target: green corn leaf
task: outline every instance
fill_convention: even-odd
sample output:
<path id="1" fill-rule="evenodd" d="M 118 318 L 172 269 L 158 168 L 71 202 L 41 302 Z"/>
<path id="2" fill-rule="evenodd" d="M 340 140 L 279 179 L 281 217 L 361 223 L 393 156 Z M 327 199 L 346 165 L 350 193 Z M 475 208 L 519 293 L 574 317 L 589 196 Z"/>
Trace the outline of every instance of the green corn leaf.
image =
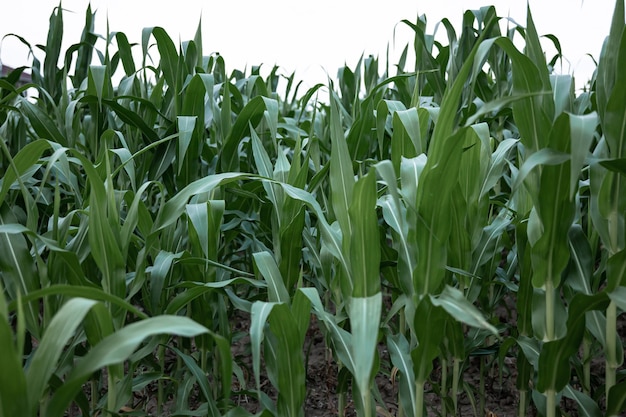
<path id="1" fill-rule="evenodd" d="M 379 292 L 369 297 L 354 297 L 350 298 L 349 303 L 348 313 L 350 320 L 352 335 L 352 344 L 351 348 L 354 360 L 358 365 L 355 370 L 354 377 L 360 392 L 369 391 L 375 362 L 376 347 L 378 339 L 378 330 L 380 322 L 382 309 L 382 293 Z"/>
<path id="2" fill-rule="evenodd" d="M 619 188 L 623 188 L 623 180 L 619 178 L 621 175 L 612 171 L 608 171 L 598 163 L 591 162 L 590 167 L 590 189 L 591 193 L 590 206 L 590 215 L 593 220 L 594 226 L 598 233 L 602 241 L 603 245 L 607 247 L 609 253 L 618 253 L 624 246 L 625 240 L 623 234 L 619 231 L 624 229 L 620 222 L 622 216 L 620 213 L 620 207 L 626 207 L 626 198 Z M 598 160 L 609 158 L 609 150 L 606 142 L 603 137 L 599 142 L 595 148 L 593 156 Z"/>
<path id="3" fill-rule="evenodd" d="M 323 210 L 315 198 L 309 193 L 303 190 L 284 183 L 278 183 L 283 189 L 287 195 L 306 204 L 318 218 L 318 226 L 321 232 L 324 244 L 329 251 L 339 260 L 340 266 L 346 274 L 351 275 L 351 270 L 349 267 L 349 258 L 344 255 L 341 242 L 342 240 L 340 231 L 328 224 Z M 353 280 L 350 277 L 350 282 Z"/>
<path id="4" fill-rule="evenodd" d="M 179 78 L 178 67 L 178 62 L 179 58 L 174 43 L 164 29 L 160 27 L 155 27 L 150 31 L 156 40 L 159 53 L 161 58 L 160 61 L 160 66 L 167 84 L 173 90 L 175 95 L 178 95 L 180 86 L 178 82 Z"/>
<path id="5" fill-rule="evenodd" d="M 20 98 L 19 102 L 21 110 L 29 121 L 39 138 L 49 140 L 57 143 L 63 146 L 67 146 L 67 138 L 62 134 L 57 125 L 49 115 L 37 106 L 24 98 Z"/>
<path id="6" fill-rule="evenodd" d="M 4 201 L 7 194 L 10 188 L 16 180 L 31 169 L 41 157 L 45 151 L 51 148 L 51 144 L 46 140 L 42 139 L 38 139 L 25 145 L 13 158 L 12 165 L 15 169 L 8 168 L 0 180 L 2 185 L 0 189 L 0 201 Z M 4 141 L 5 139 L 0 136 L 0 140 Z M 5 155 L 6 159 L 10 157 L 10 155 Z"/>
<path id="7" fill-rule="evenodd" d="M 49 27 L 47 37 L 44 62 L 44 80 L 43 84 L 47 92 L 54 97 L 61 91 L 57 82 L 58 64 L 61 50 L 63 35 L 63 10 L 60 2 L 49 17 Z"/>
<path id="8" fill-rule="evenodd" d="M 402 408 L 407 416 L 415 416 L 416 395 L 414 383 L 415 379 L 409 345 L 404 335 L 398 334 L 399 335 L 387 336 L 387 343 L 392 363 L 398 370 L 400 374 L 399 383 L 399 397 Z"/>
<path id="9" fill-rule="evenodd" d="M 617 417 L 621 415 L 626 408 L 626 382 L 622 382 L 610 388 L 607 404 L 606 416 Z"/>
<path id="10" fill-rule="evenodd" d="M 418 346 L 411 351 L 411 356 L 413 363 L 415 378 L 415 382 L 424 383 L 433 369 L 433 361 L 440 353 L 440 346 L 445 334 L 445 326 L 446 314 L 444 310 L 440 307 L 433 306 L 429 297 L 424 297 L 419 303 L 415 312 L 414 317 L 413 329 L 416 335 L 418 342 Z"/>
<path id="11" fill-rule="evenodd" d="M 102 99 L 111 99 L 112 89 L 110 76 L 107 66 L 99 66 L 93 65 L 89 67 L 87 94 L 96 97 L 100 108 L 102 105 Z"/>
<path id="12" fill-rule="evenodd" d="M 129 357 L 146 338 L 162 334 L 168 334 L 186 337 L 192 337 L 207 333 L 207 329 L 187 317 L 171 316 L 164 315 L 151 318 L 127 325 L 106 338 L 87 353 L 68 376 L 63 386 L 59 388 L 52 398 L 48 406 L 46 415 L 51 416 L 61 415 L 74 397 L 82 385 L 90 376 L 94 372 L 102 368 L 122 363 Z"/>
<path id="13" fill-rule="evenodd" d="M 268 252 L 258 252 L 253 254 L 254 261 L 256 266 L 268 285 L 268 297 L 270 302 L 283 303 L 290 303 L 290 297 L 277 264 L 273 256 Z"/>
<path id="14" fill-rule="evenodd" d="M 534 64 L 538 71 L 539 78 L 544 90 L 548 90 L 551 86 L 548 66 L 546 65 L 545 54 L 541 46 L 540 41 L 532 16 L 529 4 L 527 4 L 527 23 L 525 41 L 526 41 L 524 53 Z M 554 113 L 554 103 L 550 100 L 548 100 L 543 103 L 543 107 L 550 120 L 561 113 Z"/>
<path id="15" fill-rule="evenodd" d="M 280 228 L 280 250 L 281 256 L 279 268 L 284 279 L 285 285 L 290 293 L 295 285 L 299 278 L 303 256 L 302 249 L 303 233 L 303 229 L 305 225 L 305 213 L 304 204 L 297 200 L 291 198 L 287 198 L 283 207 L 284 214 L 280 217 L 290 220 L 283 223 Z"/>
<path id="16" fill-rule="evenodd" d="M 222 200 L 211 200 L 205 203 L 191 204 L 186 205 L 186 211 L 188 215 L 203 255 L 208 259 L 217 262 L 218 257 L 217 252 L 220 239 L 220 229 L 223 219 L 225 208 L 225 202 Z"/>
<path id="17" fill-rule="evenodd" d="M 599 120 L 596 112 L 585 115 L 569 115 L 571 142 L 571 162 L 570 185 L 570 199 L 573 198 L 578 186 L 579 176 L 585 164 L 585 161 L 589 154 L 590 147 L 593 140 L 595 131 Z"/>
<path id="18" fill-rule="evenodd" d="M 539 192 L 535 202 L 535 207 L 542 226 L 542 234 L 539 240 L 533 244 L 531 251 L 534 270 L 533 279 L 533 285 L 537 288 L 543 287 L 546 281 L 550 280 L 555 289 L 559 284 L 561 273 L 567 264 L 569 252 L 567 240 L 567 236 L 575 215 L 575 206 L 570 193 L 570 177 L 571 165 L 570 160 L 558 165 L 549 165 L 542 167 Z M 570 152 L 570 130 L 569 117 L 566 113 L 557 118 L 550 136 L 550 147 L 563 152 Z"/>
<path id="19" fill-rule="evenodd" d="M 238 147 L 241 140 L 248 133 L 250 126 L 256 127 L 263 118 L 266 114 L 273 115 L 269 119 L 274 121 L 274 115 L 277 119 L 278 106 L 276 100 L 261 96 L 256 96 L 248 102 L 239 114 L 227 137 L 225 139 L 220 157 L 220 166 L 224 172 L 239 170 L 239 160 Z M 222 108 L 222 113 L 226 110 Z"/>
<path id="20" fill-rule="evenodd" d="M 391 158 L 396 172 L 400 172 L 400 166 L 402 157 L 409 158 L 415 157 L 424 151 L 422 144 L 420 129 L 420 123 L 417 108 L 400 111 L 393 112 L 393 131 L 391 141 Z"/>
<path id="21" fill-rule="evenodd" d="M 351 374 L 355 374 L 357 366 L 352 350 L 352 335 L 345 330 L 338 326 L 334 318 L 328 313 L 324 307 L 317 291 L 315 288 L 300 288 L 299 290 L 309 299 L 316 315 L 322 322 L 330 334 L 338 357 L 342 364 L 348 369 Z"/>
<path id="22" fill-rule="evenodd" d="M 513 78 L 513 94 L 531 94 L 526 98 L 515 101 L 512 106 L 517 126 L 520 132 L 520 139 L 530 154 L 546 147 L 554 110 L 550 105 L 552 98 L 549 92 L 550 85 L 542 82 L 542 73 L 531 59 L 519 52 L 508 38 L 500 38 L 495 42 L 511 57 Z"/>
<path id="23" fill-rule="evenodd" d="M 168 286 L 168 278 L 172 269 L 174 262 L 182 257 L 183 252 L 173 253 L 161 250 L 157 255 L 150 273 L 150 304 L 153 314 L 157 314 L 161 312 L 163 307 L 161 301 L 165 298 L 163 294 L 163 289 Z"/>
<path id="24" fill-rule="evenodd" d="M 539 357 L 541 349 L 540 344 L 540 340 L 524 336 L 519 336 L 517 340 L 518 345 L 522 350 L 525 356 L 535 370 L 538 366 Z"/>
<path id="25" fill-rule="evenodd" d="M 37 407 L 49 380 L 58 365 L 57 363 L 65 346 L 83 320 L 83 319 L 90 309 L 96 305 L 96 301 L 80 298 L 73 298 L 66 303 L 57 313 L 52 320 L 46 330 L 40 344 L 33 357 L 30 365 L 26 373 L 26 381 L 29 388 L 28 396 L 30 413 L 35 413 Z"/>
<path id="26" fill-rule="evenodd" d="M 348 148 L 341 125 L 338 100 L 334 97 L 331 101 L 331 113 L 330 117 L 331 141 L 330 170 L 331 201 L 334 215 L 339 223 L 343 236 L 352 236 L 352 226 L 350 222 L 349 209 L 352 198 L 354 186 L 354 174 Z M 347 248 L 348 239 L 344 239 L 343 247 L 345 251 Z"/>
<path id="27" fill-rule="evenodd" d="M 114 154 L 119 158 L 130 181 L 132 190 L 136 190 L 136 178 L 135 163 L 132 156 L 131 152 L 126 148 L 120 148 L 118 149 L 110 149 L 110 152 Z M 73 189 L 77 191 L 77 187 Z"/>
<path id="28" fill-rule="evenodd" d="M 618 287 L 613 291 L 609 293 L 609 298 L 621 309 L 626 311 L 625 307 L 626 307 L 626 294 L 626 287 Z"/>
<path id="29" fill-rule="evenodd" d="M 263 177 L 268 178 L 273 178 L 273 169 L 270 158 L 260 139 L 254 130 L 250 125 L 252 148 L 253 155 L 258 173 Z M 275 208 L 278 223 L 279 227 L 283 222 L 282 217 L 282 210 L 278 209 L 283 206 L 283 202 L 279 200 L 279 196 L 275 187 L 275 185 L 269 182 L 263 182 L 263 187 L 270 201 Z"/>
<path id="30" fill-rule="evenodd" d="M 198 163 L 205 138 L 205 101 L 206 89 L 204 81 L 199 75 L 195 75 L 185 87 L 181 115 L 195 117 L 196 121 L 190 139 L 189 145 L 182 153 L 179 146 L 179 168 L 181 165 L 181 161 L 184 157 L 184 174 L 180 180 L 185 185 L 198 177 L 199 172 Z"/>
<path id="31" fill-rule="evenodd" d="M 442 292 L 436 296 L 430 296 L 430 300 L 434 307 L 441 307 L 449 313 L 455 320 L 476 328 L 486 330 L 496 336 L 499 335 L 498 330 L 490 323 L 485 319 L 483 314 L 471 303 L 466 299 L 462 292 L 455 288 L 447 285 Z"/>
<path id="32" fill-rule="evenodd" d="M 195 164 L 198 162 L 192 159 L 191 162 L 188 157 L 187 152 L 192 141 L 192 137 L 197 123 L 198 123 L 197 116 L 177 116 L 177 124 L 179 133 L 178 150 L 177 154 L 178 164 L 178 173 L 180 174 L 186 161 L 188 166 L 190 164 Z M 190 178 L 188 176 L 183 178 Z"/>
<path id="33" fill-rule="evenodd" d="M 589 242 L 580 225 L 574 224 L 570 229 L 568 236 L 569 247 L 570 251 L 570 263 L 569 274 L 565 283 L 571 287 L 576 293 L 580 293 L 588 295 L 593 295 L 593 274 L 594 262 L 591 249 Z M 586 317 L 586 325 L 590 332 L 600 343 L 604 347 L 606 347 L 606 320 L 602 313 L 598 311 L 588 311 Z"/>
<path id="34" fill-rule="evenodd" d="M 385 133 L 387 133 L 392 129 L 388 122 L 389 117 L 393 115 L 395 111 L 402 110 L 406 110 L 405 106 L 402 102 L 393 100 L 382 100 L 377 104 L 376 117 L 376 128 L 379 151 L 382 159 L 383 152 Z"/>
<path id="35" fill-rule="evenodd" d="M 158 231 L 176 222 L 191 197 L 198 194 L 207 193 L 219 186 L 236 180 L 250 177 L 251 176 L 233 172 L 218 174 L 199 179 L 191 183 L 181 190 L 164 204 L 159 213 L 153 227 L 153 232 Z"/>
<path id="36" fill-rule="evenodd" d="M 117 32 L 115 36 L 117 43 L 119 54 L 126 76 L 130 77 L 134 74 L 136 70 L 134 60 L 132 54 L 131 46 L 126 35 L 122 32 Z"/>
<path id="37" fill-rule="evenodd" d="M 450 137 L 440 139 L 443 143 L 437 146 L 439 156 L 429 154 L 425 167 L 419 178 L 419 185 L 417 189 L 417 210 L 416 227 L 409 229 L 409 239 L 416 239 L 418 250 L 418 261 L 413 276 L 414 283 L 417 293 L 423 295 L 437 292 L 440 288 L 444 277 L 447 251 L 446 247 L 452 224 L 448 220 L 451 207 L 451 200 L 449 196 L 457 182 L 457 178 L 461 155 L 461 145 L 467 135 L 473 134 L 473 130 L 469 128 L 462 128 Z"/>
<path id="38" fill-rule="evenodd" d="M 567 397 L 574 400 L 578 404 L 578 408 L 579 412 L 582 416 L 589 417 L 601 417 L 602 413 L 598 405 L 592 398 L 585 394 L 575 389 L 573 389 L 571 385 L 567 385 L 564 390 L 563 394 Z"/>
<path id="39" fill-rule="evenodd" d="M 88 238 L 92 256 L 102 274 L 103 288 L 110 293 L 121 297 L 125 297 L 125 262 L 120 249 L 120 226 L 113 221 L 117 214 L 116 209 L 110 207 L 108 192 L 94 167 L 85 158 L 80 157 L 91 186 L 89 212 L 89 229 Z M 109 187 L 111 194 L 113 190 Z"/>
<path id="40" fill-rule="evenodd" d="M 574 92 L 574 80 L 572 75 L 561 75 L 551 74 L 550 79 L 551 87 L 553 92 L 555 108 L 555 115 L 559 115 L 565 112 L 571 112 L 574 105 L 574 101 L 575 97 Z"/>
<path id="41" fill-rule="evenodd" d="M 606 107 L 614 87 L 617 82 L 618 70 L 617 64 L 620 50 L 623 46 L 622 38 L 624 33 L 625 19 L 625 8 L 623 0 L 616 0 L 609 35 L 606 39 L 603 45 L 598 64 L 597 73 L 597 84 L 596 88 L 598 111 L 601 120 L 604 122 Z"/>
<path id="42" fill-rule="evenodd" d="M 368 174 L 360 179 L 355 185 L 352 199 L 348 211 L 351 231 L 351 235 L 343 235 L 350 238 L 350 263 L 353 274 L 353 297 L 369 297 L 380 292 L 380 240 L 376 210 L 376 192 L 375 173 L 372 169 Z"/>
<path id="43" fill-rule="evenodd" d="M 294 295 L 292 302 L 291 311 L 297 326 L 300 333 L 300 339 L 303 344 L 310 326 L 311 312 L 312 306 L 310 301 L 302 291 L 297 290 Z"/>
<path id="44" fill-rule="evenodd" d="M 616 173 L 620 173 L 622 175 L 626 175 L 626 158 L 620 158 L 616 159 L 598 161 L 600 165 L 608 170 Z"/>
<path id="45" fill-rule="evenodd" d="M 209 405 L 210 410 L 215 407 L 215 400 L 212 395 L 208 380 L 205 374 L 202 370 L 198 365 L 193 357 L 184 353 L 175 347 L 171 346 L 170 349 L 174 351 L 182 360 L 191 373 L 195 378 L 198 383 L 200 390 L 206 401 L 213 405 Z"/>
<path id="46" fill-rule="evenodd" d="M 116 114 L 123 122 L 135 127 L 139 128 L 142 133 L 148 137 L 152 142 L 156 142 L 160 139 L 158 135 L 144 120 L 139 114 L 126 108 L 114 99 L 103 99 L 102 102 L 108 107 L 116 113 Z M 88 102 L 88 96 L 84 99 L 81 99 L 81 102 Z"/>
<path id="47" fill-rule="evenodd" d="M 260 374 L 261 344 L 265 336 L 265 327 L 270 314 L 277 303 L 272 303 L 256 301 L 252 303 L 251 312 L 250 337 L 252 356 L 254 377 L 255 379 L 257 392 L 261 392 Z"/>
<path id="48" fill-rule="evenodd" d="M 234 278 L 232 279 L 214 282 L 184 282 L 178 285 L 181 287 L 188 287 L 189 289 L 179 293 L 170 301 L 165 310 L 165 314 L 175 314 L 191 302 L 201 296 L 210 292 L 217 290 L 224 290 L 228 294 L 227 287 L 231 286 L 234 284 L 240 284 L 257 288 L 265 288 L 268 286 L 265 282 L 254 279 L 244 278 Z"/>
<path id="49" fill-rule="evenodd" d="M 604 292 L 593 296 L 578 294 L 574 297 L 569 307 L 567 325 L 567 333 L 565 337 L 554 341 L 546 342 L 541 349 L 538 362 L 538 375 L 537 388 L 541 393 L 551 389 L 559 393 L 570 382 L 570 357 L 577 352 L 584 333 L 585 325 L 585 312 L 593 310 L 605 310 L 608 305 L 608 297 Z"/>
<path id="50" fill-rule="evenodd" d="M 144 232 L 150 228 L 140 227 L 143 221 L 147 225 L 151 225 L 151 220 L 150 216 L 143 216 L 139 213 L 145 208 L 143 197 L 144 193 L 148 191 L 149 187 L 155 185 L 158 187 L 158 182 L 148 181 L 139 188 L 133 198 L 133 200 L 126 214 L 126 217 L 120 231 L 120 237 L 122 245 L 120 251 L 124 254 L 128 253 L 128 249 L 129 249 L 135 228 L 139 225 L 140 230 Z"/>
<path id="51" fill-rule="evenodd" d="M 551 165 L 560 165 L 571 159 L 570 155 L 550 148 L 544 148 L 534 153 L 525 160 L 516 177 L 513 186 L 513 190 L 518 190 L 532 171 L 542 165 L 546 166 Z"/>
<path id="52" fill-rule="evenodd" d="M 277 408 L 279 415 L 294 417 L 303 416 L 303 408 L 306 392 L 305 387 L 306 383 L 305 378 L 304 357 L 302 351 L 305 333 L 301 332 L 287 304 L 277 304 L 273 309 L 269 318 L 271 332 L 277 337 L 271 339 L 274 343 L 277 361 L 277 373 L 278 378 L 277 385 L 278 395 Z"/>
<path id="53" fill-rule="evenodd" d="M 26 240 L 23 235 L 14 233 L 0 233 L 0 252 L 4 254 L 0 258 L 0 269 L 2 281 L 7 294 L 14 299 L 18 298 L 23 294 L 28 294 L 40 287 L 34 268 L 34 261 Z M 26 322 L 28 329 L 35 337 L 39 337 L 41 333 L 39 326 L 37 307 L 31 303 L 26 308 Z M 17 220 L 6 204 L 0 204 L 0 227 L 4 227 L 8 225 L 17 223 Z"/>
<path id="54" fill-rule="evenodd" d="M 427 162 L 427 158 L 425 154 L 422 154 L 415 158 L 407 159 L 403 158 L 401 162 L 400 175 L 401 181 L 401 190 L 400 192 L 408 208 L 415 209 L 417 198 L 417 191 L 419 183 L 419 180 Z"/>
<path id="55" fill-rule="evenodd" d="M 3 416 L 7 416 L 24 414 L 30 407 L 28 400 L 28 391 L 25 377 L 22 366 L 22 352 L 17 352 L 14 343 L 14 331 L 11 325 L 8 321 L 8 314 L 4 297 L 4 290 L 0 280 L 0 349 L 3 353 L 0 357 L 0 366 L 3 372 L 0 372 L 0 395 L 2 399 L 0 402 L 0 412 Z"/>
<path id="56" fill-rule="evenodd" d="M 508 138 L 499 143 L 497 148 L 493 153 L 479 193 L 479 197 L 481 198 L 489 193 L 491 189 L 495 186 L 502 176 L 502 171 L 507 161 L 507 159 L 513 148 L 519 141 L 515 139 Z"/>
<path id="57" fill-rule="evenodd" d="M 74 285 L 56 284 L 48 287 L 30 292 L 22 297 L 22 302 L 28 302 L 44 298 L 50 296 L 59 296 L 81 298 L 97 301 L 101 301 L 116 305 L 124 309 L 138 318 L 144 319 L 149 317 L 136 307 L 123 299 L 105 292 L 101 289 L 96 287 L 90 287 Z M 15 311 L 17 307 L 17 302 L 13 301 L 8 305 L 9 311 Z"/>

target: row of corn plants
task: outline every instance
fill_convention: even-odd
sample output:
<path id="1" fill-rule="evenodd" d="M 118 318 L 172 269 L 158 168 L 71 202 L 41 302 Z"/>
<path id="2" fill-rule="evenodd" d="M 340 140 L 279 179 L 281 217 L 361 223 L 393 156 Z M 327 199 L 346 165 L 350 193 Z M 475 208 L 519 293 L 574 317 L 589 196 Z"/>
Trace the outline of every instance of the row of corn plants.
<path id="1" fill-rule="evenodd" d="M 620 316 L 626 309 L 626 44 L 624 0 L 617 0 L 613 20 L 592 78 L 582 91 L 575 91 L 574 77 L 552 71 L 564 57 L 555 36 L 539 37 L 529 9 L 525 27 L 497 16 L 494 6 L 466 11 L 459 32 L 445 19 L 439 23 L 444 36 L 426 33 L 426 16 L 401 22 L 415 33 L 394 66 L 370 56 L 339 70 L 336 78 L 302 91 L 295 75 L 283 75 L 279 67 L 227 71 L 224 56 L 204 53 L 200 23 L 194 39 L 176 44 L 161 27 L 144 28 L 136 45 L 122 32 L 96 33 L 91 7 L 85 12 L 85 27 L 79 42 L 62 51 L 63 12 L 60 6 L 52 12 L 46 46 L 34 46 L 17 36 L 33 53 L 30 84 L 19 86 L 20 67 L 0 81 L 0 416 L 122 415 L 305 416 L 307 340 L 313 317 L 322 332 L 339 379 L 336 393 L 339 416 L 353 406 L 358 416 L 460 415 L 460 398 L 470 398 L 475 416 L 486 414 L 484 376 L 504 369 L 505 358 L 515 369 L 520 417 L 533 410 L 547 417 L 562 415 L 566 398 L 585 416 L 618 416 L 626 410 L 626 378 Z M 391 374 L 398 385 L 397 409 L 387 409 L 375 377 Z M 463 378 L 474 362 L 481 364 L 478 388 Z M 251 361 L 232 352 L 245 339 Z M 259 411 L 246 410 L 243 398 L 253 398 Z M 435 407 L 426 403 L 427 391 L 441 398 Z M 514 305 L 515 321 L 501 311 Z M 235 325 L 241 319 L 250 323 L 243 333 Z M 544 47 L 556 54 L 548 62 Z"/>

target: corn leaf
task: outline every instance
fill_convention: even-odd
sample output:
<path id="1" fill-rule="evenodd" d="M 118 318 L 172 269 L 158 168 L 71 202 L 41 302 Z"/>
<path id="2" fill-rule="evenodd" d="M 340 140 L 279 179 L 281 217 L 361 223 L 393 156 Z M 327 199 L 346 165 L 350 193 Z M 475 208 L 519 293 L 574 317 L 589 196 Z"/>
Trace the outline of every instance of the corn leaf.
<path id="1" fill-rule="evenodd" d="M 161 334 L 169 334 L 187 337 L 193 337 L 207 332 L 206 328 L 186 317 L 162 315 L 143 320 L 128 325 L 109 336 L 89 351 L 68 376 L 64 384 L 53 396 L 47 409 L 47 415 L 53 416 L 62 414 L 82 385 L 93 372 L 105 367 L 121 363 L 129 357 L 146 338 Z"/>

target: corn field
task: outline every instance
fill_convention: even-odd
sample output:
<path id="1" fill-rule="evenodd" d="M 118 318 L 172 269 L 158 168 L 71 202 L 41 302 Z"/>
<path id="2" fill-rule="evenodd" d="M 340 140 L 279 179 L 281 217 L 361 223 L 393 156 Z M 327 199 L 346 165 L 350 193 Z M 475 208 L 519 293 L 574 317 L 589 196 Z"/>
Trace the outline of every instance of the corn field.
<path id="1" fill-rule="evenodd" d="M 143 28 L 140 44 L 132 44 L 123 32 L 96 34 L 92 9 L 87 7 L 82 38 L 62 51 L 63 15 L 60 6 L 51 13 L 47 44 L 33 56 L 32 67 L 15 69 L 0 80 L 0 416 L 263 416 L 302 417 L 309 415 L 311 334 L 322 338 L 325 365 L 336 376 L 326 415 L 389 416 L 620 416 L 626 409 L 626 370 L 623 366 L 626 299 L 626 41 L 624 0 L 616 0 L 614 16 L 593 75 L 583 90 L 575 90 L 574 77 L 553 71 L 564 58 L 556 37 L 540 37 L 529 9 L 524 27 L 500 17 L 493 6 L 465 12 L 459 32 L 444 18 L 445 43 L 426 31 L 426 17 L 402 21 L 415 35 L 393 66 L 371 56 L 339 69 L 336 78 L 303 91 L 295 73 L 287 76 L 276 66 L 265 77 L 258 66 L 229 71 L 224 56 L 204 53 L 200 23 L 194 39 L 176 44 L 161 27 Z M 488 378 L 513 383 L 515 404 L 512 409 L 487 408 Z M 382 399 L 381 380 L 393 383 L 395 397 Z M 25 69 L 31 73 L 31 83 L 18 82 Z M 479 383 L 466 379 L 473 366 Z"/>

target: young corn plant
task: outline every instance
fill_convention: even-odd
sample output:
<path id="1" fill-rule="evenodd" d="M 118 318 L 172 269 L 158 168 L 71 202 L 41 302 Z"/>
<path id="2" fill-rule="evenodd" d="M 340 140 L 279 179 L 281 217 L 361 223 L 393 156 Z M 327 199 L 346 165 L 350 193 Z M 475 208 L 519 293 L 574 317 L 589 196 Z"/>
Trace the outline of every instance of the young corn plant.
<path id="1" fill-rule="evenodd" d="M 616 1 L 610 32 L 603 46 L 596 74 L 596 99 L 602 134 L 593 154 L 596 160 L 590 164 L 590 212 L 591 220 L 607 254 L 606 267 L 606 292 L 611 300 L 606 310 L 605 351 L 605 397 L 610 413 L 615 412 L 615 407 L 624 391 L 624 384 L 617 384 L 616 371 L 623 362 L 623 346 L 616 333 L 618 309 L 625 310 L 622 301 L 624 283 L 624 267 L 626 263 L 624 216 L 626 204 L 623 197 L 624 193 L 623 162 L 626 152 L 626 137 L 624 129 L 624 113 L 626 109 L 622 73 L 618 69 L 626 56 L 626 42 L 624 38 L 624 1 Z"/>
<path id="2" fill-rule="evenodd" d="M 314 314 L 325 338 L 327 358 L 338 367 L 337 413 L 344 416 L 349 408 L 348 381 L 357 415 L 393 414 L 385 403 L 398 403 L 398 415 L 425 416 L 428 386 L 441 397 L 440 415 L 467 413 L 458 398 L 475 395 L 463 377 L 478 350 L 516 357 L 519 416 L 526 415 L 530 396 L 540 415 L 563 415 L 561 396 L 573 399 L 581 414 L 614 416 L 624 411 L 623 349 L 617 330 L 624 304 L 624 120 L 626 95 L 621 67 L 625 65 L 624 3 L 617 0 L 613 22 L 589 91 L 575 95 L 573 77 L 552 72 L 562 54 L 557 39 L 548 35 L 558 54 L 548 62 L 529 9 L 525 28 L 499 18 L 492 6 L 464 12 L 459 36 L 447 18 L 440 22 L 447 44 L 427 32 L 427 17 L 404 21 L 416 34 L 392 72 L 375 57 L 363 55 L 354 67 L 345 66 L 327 86 L 318 84 L 301 95 L 294 74 L 283 77 L 276 66 L 264 77 L 262 67 L 228 71 L 223 56 L 205 53 L 200 21 L 194 39 L 176 44 L 162 27 L 144 28 L 136 45 L 122 32 L 94 33 L 95 15 L 88 6 L 81 41 L 62 52 L 63 10 L 59 5 L 51 15 L 47 46 L 33 54 L 32 83 L 19 87 L 20 68 L 0 79 L 0 249 L 0 364 L 0 415 L 66 415 L 78 407 L 83 415 L 116 415 L 130 410 L 139 415 L 306 416 L 308 358 L 305 354 Z M 376 383 L 388 371 L 398 383 L 398 398 L 386 399 Z M 486 414 L 485 359 L 480 361 L 477 415 Z M 516 300 L 516 323 L 505 322 L 501 311 L 507 298 Z M 590 362 L 605 360 L 605 375 L 599 383 Z"/>

